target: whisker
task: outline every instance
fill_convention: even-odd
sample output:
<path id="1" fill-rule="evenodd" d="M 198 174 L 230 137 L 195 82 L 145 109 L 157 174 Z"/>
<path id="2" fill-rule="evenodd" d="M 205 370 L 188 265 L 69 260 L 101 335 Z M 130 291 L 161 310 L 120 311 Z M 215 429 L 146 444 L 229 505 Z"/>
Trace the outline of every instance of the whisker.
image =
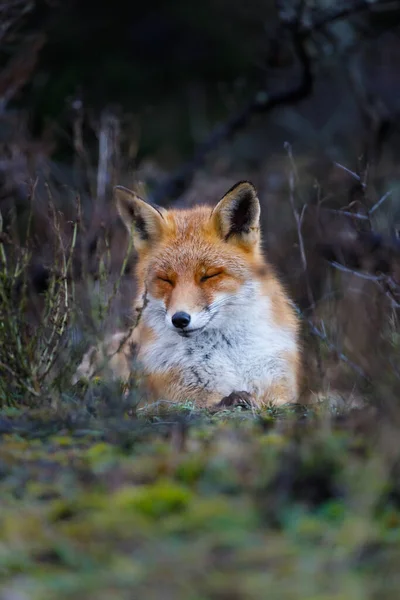
<path id="1" fill-rule="evenodd" d="M 209 311 L 212 312 L 224 306 L 234 305 L 237 307 L 244 306 L 248 306 L 249 298 L 243 294 L 244 295 L 240 294 L 236 295 L 232 294 L 224 298 L 217 300 L 210 305 L 209 306 Z"/>
<path id="2" fill-rule="evenodd" d="M 209 305 L 209 310 L 211 311 L 225 304 L 230 301 L 237 296 L 236 296 L 232 294 L 230 295 L 219 299 L 215 301 Z"/>

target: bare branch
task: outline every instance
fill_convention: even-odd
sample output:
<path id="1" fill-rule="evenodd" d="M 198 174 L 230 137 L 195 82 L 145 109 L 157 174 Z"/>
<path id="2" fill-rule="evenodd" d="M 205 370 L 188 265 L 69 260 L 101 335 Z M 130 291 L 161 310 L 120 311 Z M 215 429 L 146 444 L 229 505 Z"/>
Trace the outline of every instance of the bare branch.
<path id="1" fill-rule="evenodd" d="M 295 103 L 304 98 L 311 92 L 313 85 L 313 79 L 310 59 L 304 47 L 304 38 L 299 34 L 297 23 L 285 25 L 285 29 L 290 31 L 293 44 L 300 67 L 300 76 L 297 84 L 288 88 L 272 93 L 261 91 L 257 94 L 238 112 L 234 114 L 224 123 L 218 126 L 211 134 L 208 139 L 199 146 L 193 157 L 165 182 L 158 187 L 152 194 L 152 202 L 160 203 L 167 198 L 175 198 L 183 192 L 190 183 L 191 178 L 195 170 L 204 164 L 206 158 L 209 153 L 246 126 L 254 115 L 268 113 L 278 106 Z"/>
<path id="2" fill-rule="evenodd" d="M 156 188 L 151 195 L 151 201 L 162 204 L 166 199 L 175 199 L 184 192 L 190 184 L 193 174 L 199 167 L 203 166 L 209 153 L 246 126 L 254 115 L 268 113 L 278 106 L 290 105 L 296 103 L 309 95 L 313 87 L 312 61 L 306 49 L 306 43 L 313 35 L 317 31 L 332 23 L 364 11 L 373 11 L 386 9 L 392 5 L 393 1 L 383 0 L 372 3 L 366 0 L 355 0 L 311 15 L 310 23 L 304 24 L 304 12 L 302 6 L 294 19 L 281 21 L 276 35 L 281 36 L 286 32 L 290 32 L 295 53 L 300 69 L 299 77 L 296 84 L 284 89 L 269 93 L 265 89 L 259 92 L 240 110 L 228 118 L 226 122 L 216 127 L 205 142 L 199 145 L 192 158 Z"/>
<path id="3" fill-rule="evenodd" d="M 341 2 L 332 8 L 324 10 L 323 12 L 313 19 L 310 25 L 303 26 L 303 32 L 315 32 L 320 30 L 327 26 L 332 24 L 336 21 L 355 16 L 360 13 L 367 12 L 375 13 L 389 10 L 392 8 L 398 8 L 398 2 L 393 0 L 378 0 L 374 1 L 368 0 L 358 0 L 351 2 Z"/>
<path id="4" fill-rule="evenodd" d="M 352 177 L 359 182 L 362 187 L 365 187 L 365 185 L 362 181 L 360 176 L 356 173 L 343 165 L 337 162 L 334 162 L 335 165 L 346 172 Z"/>
<path id="5" fill-rule="evenodd" d="M 289 195 L 292 211 L 296 222 L 298 239 L 299 243 L 301 258 L 307 289 L 308 298 L 310 303 L 310 308 L 314 307 L 315 303 L 308 275 L 308 268 L 304 242 L 302 232 L 302 224 L 305 212 L 307 208 L 306 204 L 303 205 L 301 215 L 297 209 L 295 203 L 295 183 L 298 179 L 297 171 L 294 160 L 291 145 L 287 142 L 285 142 L 284 146 L 288 154 L 291 166 L 291 170 L 289 176 Z"/>
<path id="6" fill-rule="evenodd" d="M 383 274 L 379 275 L 375 275 L 364 273 L 360 271 L 354 270 L 344 266 L 334 261 L 329 261 L 329 264 L 338 270 L 347 273 L 352 274 L 363 279 L 364 279 L 376 282 L 382 281 L 387 277 Z"/>
<path id="7" fill-rule="evenodd" d="M 385 274 L 375 275 L 370 274 L 348 268 L 334 261 L 329 261 L 329 264 L 338 270 L 347 273 L 354 275 L 362 279 L 371 281 L 377 284 L 382 293 L 390 300 L 392 308 L 400 308 L 400 302 L 394 298 L 393 294 L 400 294 L 400 287 L 393 279 L 393 278 Z"/>
<path id="8" fill-rule="evenodd" d="M 2 43 L 5 39 L 16 27 L 27 14 L 32 11 L 35 5 L 35 1 L 25 0 L 5 0 L 0 5 L 0 43 Z"/>
<path id="9" fill-rule="evenodd" d="M 104 110 L 101 116 L 101 121 L 98 135 L 99 139 L 99 160 L 97 176 L 97 204 L 103 205 L 107 196 L 115 183 L 115 174 L 118 170 L 119 158 L 120 134 L 120 123 L 116 114 L 109 110 Z"/>
<path id="10" fill-rule="evenodd" d="M 369 216 L 358 213 L 353 213 L 349 211 L 339 209 L 325 208 L 324 210 L 328 212 L 344 216 L 347 216 L 356 219 L 369 221 Z"/>
<path id="11" fill-rule="evenodd" d="M 389 191 L 385 193 L 377 203 L 373 205 L 373 207 L 368 211 L 368 215 L 370 215 L 374 213 L 386 200 L 387 198 L 391 196 L 392 192 L 392 191 L 389 190 Z"/>

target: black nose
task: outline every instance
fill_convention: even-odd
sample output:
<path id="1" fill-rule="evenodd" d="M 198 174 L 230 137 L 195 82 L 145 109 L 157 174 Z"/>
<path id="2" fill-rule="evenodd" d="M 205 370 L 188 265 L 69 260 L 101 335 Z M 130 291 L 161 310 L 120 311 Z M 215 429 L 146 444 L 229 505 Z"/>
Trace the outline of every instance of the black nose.
<path id="1" fill-rule="evenodd" d="M 176 312 L 172 317 L 172 322 L 175 327 L 181 329 L 183 329 L 189 325 L 191 318 L 189 314 L 185 312 Z"/>

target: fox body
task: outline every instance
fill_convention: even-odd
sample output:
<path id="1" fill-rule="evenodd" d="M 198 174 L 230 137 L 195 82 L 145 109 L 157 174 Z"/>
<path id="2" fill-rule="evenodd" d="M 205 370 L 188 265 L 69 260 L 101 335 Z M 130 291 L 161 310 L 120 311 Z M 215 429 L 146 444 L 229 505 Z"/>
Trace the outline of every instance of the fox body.
<path id="1" fill-rule="evenodd" d="M 138 285 L 136 308 L 140 313 L 140 320 L 128 343 L 137 345 L 137 359 L 143 371 L 148 398 L 181 402 L 192 398 L 200 406 L 211 406 L 244 393 L 257 407 L 269 402 L 280 404 L 297 401 L 300 357 L 298 338 L 298 321 L 291 303 L 271 266 L 265 259 L 261 250 L 260 207 L 255 188 L 248 182 L 238 182 L 220 201 L 216 207 L 199 206 L 186 210 L 168 210 L 152 206 L 124 187 L 116 187 L 116 200 L 120 215 L 133 236 L 133 242 L 138 254 L 136 273 Z M 121 352 L 116 374 L 125 377 L 129 369 L 127 352 Z"/>

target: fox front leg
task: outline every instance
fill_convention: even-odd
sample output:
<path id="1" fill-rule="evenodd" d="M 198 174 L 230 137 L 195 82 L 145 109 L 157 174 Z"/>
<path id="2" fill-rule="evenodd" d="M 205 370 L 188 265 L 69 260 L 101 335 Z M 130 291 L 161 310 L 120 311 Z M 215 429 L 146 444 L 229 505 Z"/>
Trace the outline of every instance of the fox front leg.
<path id="1" fill-rule="evenodd" d="M 247 409 L 251 408 L 254 404 L 254 400 L 250 393 L 243 391 L 235 391 L 230 394 L 226 396 L 215 405 L 215 408 L 220 409 L 228 408 L 241 407 Z"/>

